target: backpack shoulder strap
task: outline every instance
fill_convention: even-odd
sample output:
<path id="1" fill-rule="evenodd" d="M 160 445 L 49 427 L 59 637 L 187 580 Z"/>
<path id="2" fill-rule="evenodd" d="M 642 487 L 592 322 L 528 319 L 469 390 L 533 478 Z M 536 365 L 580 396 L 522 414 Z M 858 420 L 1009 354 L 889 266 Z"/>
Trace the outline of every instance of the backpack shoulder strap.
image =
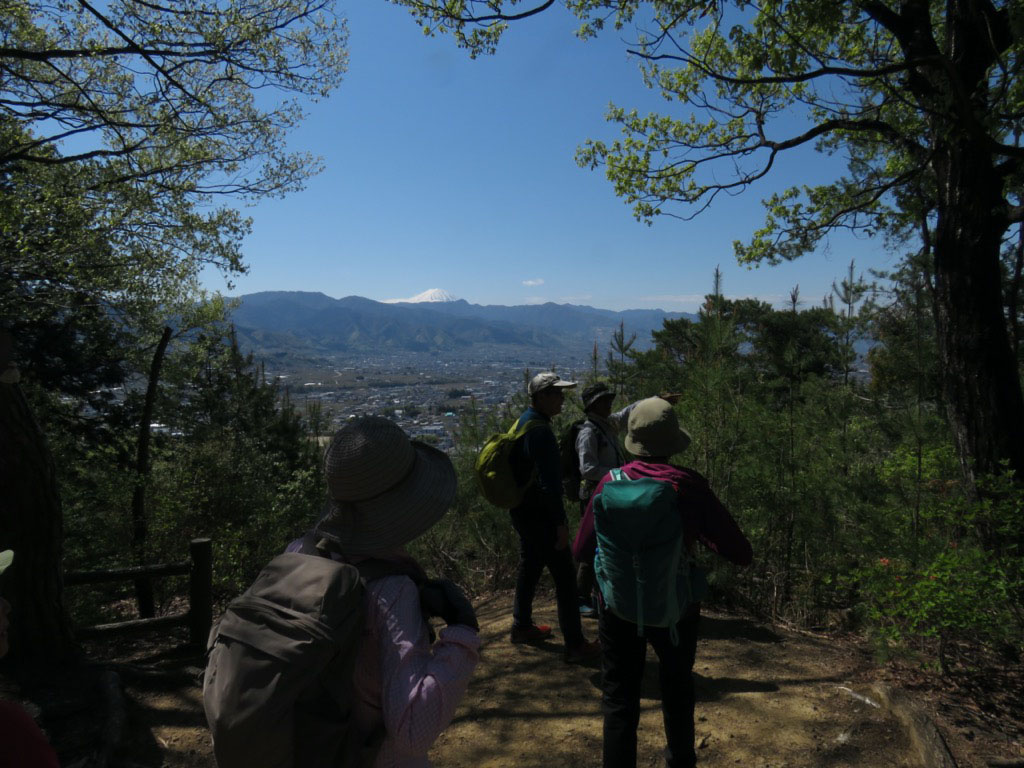
<path id="1" fill-rule="evenodd" d="M 436 637 L 434 629 L 430 622 L 431 615 L 422 599 L 422 591 L 429 580 L 426 574 L 417 564 L 396 562 L 379 559 L 368 559 L 353 565 L 358 569 L 361 581 L 364 586 L 370 581 L 392 575 L 404 575 L 411 579 L 421 595 L 421 611 L 423 620 L 428 629 L 429 640 L 432 645 Z"/>
<path id="2" fill-rule="evenodd" d="M 514 422 L 508 432 L 509 435 L 518 439 L 534 428 L 546 424 L 542 419 L 531 419 L 520 426 L 517 419 L 515 423 Z"/>
<path id="3" fill-rule="evenodd" d="M 335 548 L 329 540 L 320 538 L 310 531 L 301 538 L 300 554 L 318 555 L 342 564 L 351 565 L 359 571 L 360 579 L 364 582 L 390 575 L 407 575 L 419 588 L 426 580 L 426 575 L 419 566 L 414 563 L 404 563 L 372 558 L 355 563 L 351 563 L 344 555 Z"/>
<path id="4" fill-rule="evenodd" d="M 419 588 L 426 580 L 425 574 L 419 567 L 411 563 L 396 562 L 379 559 L 369 559 L 353 564 L 360 573 L 361 578 L 364 582 L 392 575 L 403 575 L 409 577 Z"/>
<path id="5" fill-rule="evenodd" d="M 614 444 L 614 442 L 606 432 L 605 427 L 597 421 L 588 417 L 585 421 L 591 424 L 596 434 L 599 443 L 610 444 Z"/>

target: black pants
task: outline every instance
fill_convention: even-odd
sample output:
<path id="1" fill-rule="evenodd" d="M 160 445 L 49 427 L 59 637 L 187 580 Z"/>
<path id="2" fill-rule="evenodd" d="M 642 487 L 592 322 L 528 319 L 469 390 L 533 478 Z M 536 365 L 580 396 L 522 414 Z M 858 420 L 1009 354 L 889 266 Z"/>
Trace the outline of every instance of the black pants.
<path id="1" fill-rule="evenodd" d="M 596 586 L 596 581 L 592 563 L 586 562 L 579 562 L 577 565 L 576 575 L 577 593 L 579 602 L 583 603 L 596 605 L 593 594 Z M 584 500 L 579 502 L 580 514 L 580 519 L 582 520 L 589 500 Z"/>
<path id="2" fill-rule="evenodd" d="M 594 604 L 594 592 L 596 585 L 596 580 L 593 565 L 585 562 L 580 562 L 577 566 L 576 577 L 577 593 L 579 602 L 590 605 Z"/>
<path id="3" fill-rule="evenodd" d="M 538 582 L 545 566 L 549 570 L 555 585 L 559 627 L 563 635 L 566 648 L 574 648 L 583 641 L 582 627 L 577 603 L 574 567 L 569 548 L 555 550 L 556 534 L 555 528 L 547 521 L 538 520 L 532 510 L 520 509 L 511 511 L 512 522 L 520 540 L 520 554 L 513 610 L 514 626 L 528 626 L 532 624 L 532 606 Z"/>
<path id="4" fill-rule="evenodd" d="M 660 669 L 659 680 L 667 747 L 665 751 L 667 768 L 693 768 L 696 764 L 694 745 L 694 711 L 695 699 L 692 669 L 694 665 L 699 617 L 699 603 L 677 625 L 679 644 L 672 646 L 668 628 L 645 627 L 643 636 L 638 635 L 637 626 L 616 616 L 603 608 L 598 622 L 602 652 L 603 768 L 636 768 L 637 730 L 640 713 L 640 696 L 648 641 L 658 656 Z"/>

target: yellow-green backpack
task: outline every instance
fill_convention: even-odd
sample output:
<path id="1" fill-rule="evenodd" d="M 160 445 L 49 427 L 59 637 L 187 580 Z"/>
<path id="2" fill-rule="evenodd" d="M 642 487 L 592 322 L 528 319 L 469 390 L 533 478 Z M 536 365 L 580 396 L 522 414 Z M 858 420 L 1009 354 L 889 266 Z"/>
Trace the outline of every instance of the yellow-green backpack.
<path id="1" fill-rule="evenodd" d="M 483 497 L 492 504 L 501 508 L 512 509 L 520 504 L 527 489 L 535 479 L 535 471 L 524 485 L 518 484 L 510 460 L 512 452 L 517 442 L 533 427 L 542 425 L 546 422 L 534 419 L 526 422 L 517 429 L 518 421 L 507 432 L 493 434 L 485 443 L 478 456 L 475 466 L 475 471 Z"/>

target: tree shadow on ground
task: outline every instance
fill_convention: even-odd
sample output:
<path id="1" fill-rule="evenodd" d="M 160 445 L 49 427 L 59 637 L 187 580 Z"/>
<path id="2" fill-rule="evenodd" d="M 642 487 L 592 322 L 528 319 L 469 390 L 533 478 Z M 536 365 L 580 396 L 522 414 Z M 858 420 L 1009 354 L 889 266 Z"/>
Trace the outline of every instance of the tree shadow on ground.
<path id="1" fill-rule="evenodd" d="M 57 754 L 60 765 L 70 768 L 83 768 L 103 764 L 121 765 L 128 764 L 142 768 L 162 766 L 164 761 L 148 720 L 120 675 L 110 676 L 112 669 L 106 665 L 84 663 L 70 668 L 63 668 L 49 679 L 35 681 L 33 697 L 38 707 L 29 710 L 32 715 L 40 715 L 40 724 Z M 187 726 L 192 726 L 195 718 L 187 704 L 169 714 Z M 0 765 L 7 765 L 0 757 Z"/>
<path id="2" fill-rule="evenodd" d="M 186 710 L 161 710 L 159 719 L 155 716 L 155 712 L 133 697 L 129 698 L 127 729 L 121 751 L 124 756 L 130 758 L 132 766 L 165 766 L 164 753 L 166 746 L 159 744 L 156 739 L 155 727 L 173 721 L 188 728 L 203 724 L 196 723 L 194 716 Z"/>
<path id="3" fill-rule="evenodd" d="M 121 752 L 124 756 L 129 757 L 133 766 L 172 766 L 187 765 L 191 768 L 213 765 L 211 757 L 208 763 L 200 754 L 188 754 L 188 745 L 172 743 L 176 740 L 169 736 L 167 742 L 157 736 L 159 729 L 169 729 L 173 732 L 206 732 L 206 721 L 201 702 L 201 669 L 197 671 L 197 657 L 187 649 L 179 650 L 150 659 L 153 665 L 127 665 L 115 666 L 119 671 L 124 685 L 128 720 Z"/>
<path id="4" fill-rule="evenodd" d="M 703 615 L 700 620 L 699 635 L 701 639 L 711 640 L 732 639 L 738 638 L 761 643 L 781 643 L 783 638 L 769 628 L 758 624 L 749 619 L 737 617 L 721 617 Z"/>
<path id="5" fill-rule="evenodd" d="M 108 696 L 95 695 L 91 722 L 80 713 L 68 720 L 71 730 L 60 734 L 62 766 L 77 767 L 84 757 L 95 756 L 100 743 L 109 737 L 119 742 L 116 751 L 108 757 L 112 764 L 146 768 L 187 765 L 196 768 L 208 765 L 203 756 L 196 754 L 174 755 L 174 749 L 157 736 L 157 729 L 162 727 L 205 732 L 205 716 L 197 696 L 202 684 L 202 674 L 205 667 L 205 649 L 189 644 L 183 633 L 171 632 L 160 636 L 136 635 L 86 643 L 89 661 L 83 668 L 96 676 L 112 672 L 117 676 L 119 696 L 115 702 Z M 119 716 L 112 711 L 112 706 L 120 709 Z M 94 759 L 83 764 L 92 766 Z"/>
<path id="6" fill-rule="evenodd" d="M 696 701 L 701 702 L 717 701 L 733 694 L 778 692 L 779 686 L 774 683 L 738 678 L 723 677 L 719 678 L 712 678 L 693 673 Z M 661 701 L 662 697 L 659 680 L 660 666 L 658 660 L 649 658 L 645 666 L 641 687 L 641 700 Z M 601 677 L 599 672 L 590 676 L 590 682 L 595 688 L 600 689 Z"/>

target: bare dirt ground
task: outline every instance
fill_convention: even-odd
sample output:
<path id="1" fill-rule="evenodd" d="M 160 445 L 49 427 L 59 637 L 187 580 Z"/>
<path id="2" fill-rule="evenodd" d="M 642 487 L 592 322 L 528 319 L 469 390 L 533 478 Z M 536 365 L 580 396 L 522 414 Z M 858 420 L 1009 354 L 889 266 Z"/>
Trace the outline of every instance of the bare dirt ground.
<path id="1" fill-rule="evenodd" d="M 945 691 L 875 664 L 862 645 L 848 638 L 819 637 L 765 626 L 745 618 L 711 612 L 704 615 L 696 665 L 698 759 L 706 768 L 791 768 L 932 767 L 920 754 L 907 728 L 887 708 L 873 706 L 871 684 L 887 678 L 895 687 L 911 688 L 910 695 L 938 725 L 960 768 L 986 768 L 993 757 L 1024 767 L 1019 688 L 985 710 L 961 704 L 963 691 Z M 453 723 L 435 745 L 430 757 L 438 768 L 487 768 L 500 766 L 594 768 L 602 763 L 599 668 L 564 664 L 558 640 L 536 647 L 509 644 L 511 595 L 501 593 L 477 602 L 484 644 L 481 662 Z M 215 768 L 201 703 L 201 657 L 168 647 L 172 636 L 121 646 L 94 647 L 91 655 L 113 658 L 123 687 L 127 714 L 121 746 L 107 764 L 113 768 Z M 45 701 L 42 718 L 66 768 L 91 765 L 86 742 L 107 728 L 92 710 L 70 718 L 48 717 Z M 650 654 L 644 679 L 638 766 L 662 765 L 663 737 L 655 655 Z M 540 597 L 535 608 L 536 621 L 556 625 L 553 603 Z M 595 638 L 597 623 L 585 620 L 585 631 Z M 998 711 L 1016 706 L 1017 713 Z"/>
<path id="2" fill-rule="evenodd" d="M 860 654 L 834 651 L 828 643 L 794 634 L 786 635 L 740 618 L 711 613 L 703 618 L 695 674 L 697 695 L 696 738 L 701 766 L 767 768 L 882 766 L 917 766 L 907 737 L 891 717 L 850 694 L 866 663 Z M 507 598 L 493 598 L 479 608 L 486 651 L 456 721 L 437 742 L 432 755 L 439 766 L 465 767 L 530 766 L 595 767 L 601 764 L 601 727 L 599 669 L 562 664 L 560 643 L 552 642 L 540 647 L 512 646 L 506 640 L 511 623 Z M 664 741 L 657 677 L 657 658 L 650 651 L 644 680 L 637 766 L 661 766 Z M 549 604 L 536 611 L 538 619 L 554 624 L 554 608 Z M 585 629 L 596 636 L 596 624 L 588 621 Z"/>

